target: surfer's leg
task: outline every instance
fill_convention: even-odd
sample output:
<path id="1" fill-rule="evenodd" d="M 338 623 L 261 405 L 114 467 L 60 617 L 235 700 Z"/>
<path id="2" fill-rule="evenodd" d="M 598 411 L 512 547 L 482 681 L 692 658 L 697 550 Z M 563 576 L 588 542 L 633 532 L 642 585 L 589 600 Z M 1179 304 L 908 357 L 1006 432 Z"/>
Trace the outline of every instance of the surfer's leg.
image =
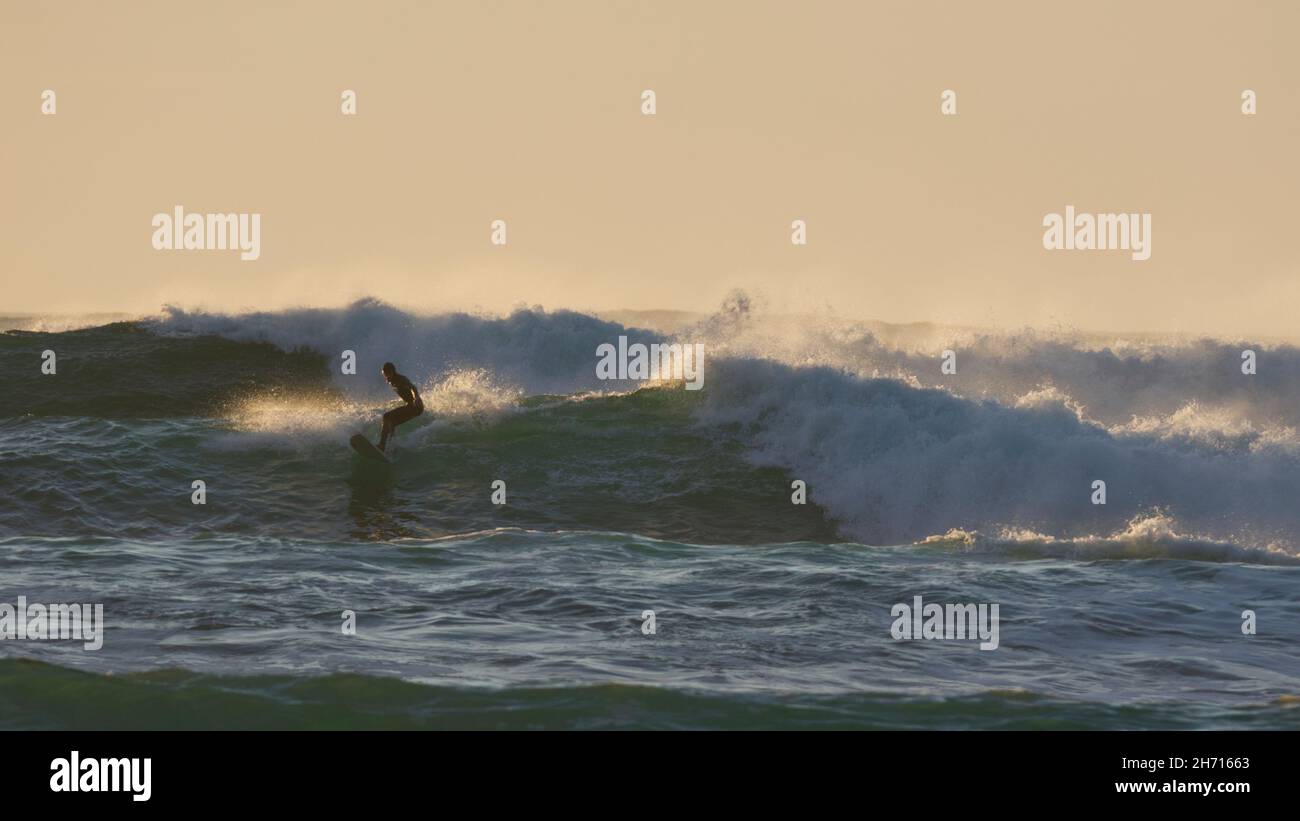
<path id="1" fill-rule="evenodd" d="M 385 451 L 386 443 L 395 428 L 393 417 L 401 409 L 397 409 L 384 413 L 380 439 L 377 446 L 380 451 Z"/>
<path id="2" fill-rule="evenodd" d="M 383 452 L 388 439 L 399 425 L 414 418 L 424 411 L 422 405 L 408 405 L 386 412 L 383 416 L 384 421 L 378 448 Z"/>
<path id="3" fill-rule="evenodd" d="M 414 405 L 408 405 L 392 411 L 391 424 L 394 431 L 396 427 L 418 416 L 423 409 Z"/>

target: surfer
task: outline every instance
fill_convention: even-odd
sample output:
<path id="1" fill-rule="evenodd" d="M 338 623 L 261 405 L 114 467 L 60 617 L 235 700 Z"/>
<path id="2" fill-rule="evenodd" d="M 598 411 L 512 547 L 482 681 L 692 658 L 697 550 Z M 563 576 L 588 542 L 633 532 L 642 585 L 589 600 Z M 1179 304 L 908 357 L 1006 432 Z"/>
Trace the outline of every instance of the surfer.
<path id="1" fill-rule="evenodd" d="M 392 362 L 384 362 L 381 371 L 386 380 L 404 402 L 403 406 L 389 411 L 383 414 L 383 424 L 377 449 L 384 451 L 388 439 L 397 426 L 422 414 L 424 410 L 422 399 L 416 386 L 405 376 L 397 372 Z"/>

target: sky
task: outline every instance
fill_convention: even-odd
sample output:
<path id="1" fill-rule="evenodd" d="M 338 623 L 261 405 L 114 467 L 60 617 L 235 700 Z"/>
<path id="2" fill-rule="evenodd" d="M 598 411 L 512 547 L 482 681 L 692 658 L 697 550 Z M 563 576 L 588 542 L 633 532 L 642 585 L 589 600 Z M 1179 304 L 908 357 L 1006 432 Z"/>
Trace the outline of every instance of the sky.
<path id="1" fill-rule="evenodd" d="M 0 3 L 0 312 L 154 312 L 163 305 L 229 310 L 341 304 L 368 295 L 408 308 L 503 311 L 522 304 L 551 308 L 712 310 L 732 289 L 743 288 L 783 311 L 823 311 L 885 321 L 1295 337 L 1300 293 L 1295 201 L 1300 185 L 1300 5 L 1293 2 L 723 2 L 203 2 Z M 247 262 L 235 252 L 155 250 L 151 219 L 179 205 L 187 211 L 261 214 L 261 255 Z M 1071 205 L 1079 212 L 1151 214 L 1151 258 L 1140 262 L 1124 251 L 1049 251 L 1043 247 L 1043 217 Z M 806 221 L 807 245 L 791 243 L 793 220 Z M 506 245 L 491 244 L 492 221 L 506 221 Z M 356 115 L 341 113 L 342 91 L 356 92 Z M 940 112 L 943 91 L 956 92 L 956 115 Z M 1256 92 L 1257 113 L 1241 113 L 1245 89 Z M 55 91 L 56 114 L 42 114 L 43 91 Z M 641 111 L 644 90 L 655 91 L 655 114 Z"/>

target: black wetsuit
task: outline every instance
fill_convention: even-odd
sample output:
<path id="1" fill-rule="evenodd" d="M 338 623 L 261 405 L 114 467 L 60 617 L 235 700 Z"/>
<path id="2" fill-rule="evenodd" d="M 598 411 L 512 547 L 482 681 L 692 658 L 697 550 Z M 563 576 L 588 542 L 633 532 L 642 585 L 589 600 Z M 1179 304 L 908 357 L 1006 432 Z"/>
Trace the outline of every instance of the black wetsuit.
<path id="1" fill-rule="evenodd" d="M 389 437 L 397 426 L 418 416 L 423 413 L 424 409 L 421 397 L 414 385 L 407 377 L 395 372 L 390 383 L 399 396 L 406 404 L 400 407 L 387 412 L 383 415 L 383 425 L 378 449 L 383 450 Z"/>

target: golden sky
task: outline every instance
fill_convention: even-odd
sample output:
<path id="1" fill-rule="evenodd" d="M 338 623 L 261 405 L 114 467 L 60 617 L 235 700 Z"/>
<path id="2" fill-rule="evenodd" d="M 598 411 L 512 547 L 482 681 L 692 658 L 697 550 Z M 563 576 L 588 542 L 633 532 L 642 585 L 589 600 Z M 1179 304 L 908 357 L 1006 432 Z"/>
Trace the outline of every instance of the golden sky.
<path id="1" fill-rule="evenodd" d="M 1300 300 L 1295 198 L 1300 190 L 1300 4 L 1292 2 L 721 2 L 203 2 L 0 3 L 0 311 L 153 311 L 165 303 L 233 309 L 336 304 L 366 294 L 409 307 L 506 309 L 519 302 L 550 307 L 712 309 L 732 288 L 746 288 L 783 310 L 824 310 L 882 320 L 1293 336 Z M 150 218 L 179 204 L 188 211 L 261 213 L 261 257 L 244 263 L 231 251 L 154 251 Z M 1070 205 L 1085 212 L 1150 212 L 1153 256 L 1141 262 L 1120 251 L 1046 251 L 1041 219 Z M 492 220 L 507 220 L 508 245 L 489 244 Z M 957 92 L 957 116 L 939 114 L 942 90 Z M 808 246 L 789 242 L 794 219 L 807 220 Z M 340 114 L 342 90 L 357 91 L 358 114 Z M 1258 114 L 1241 114 L 1242 90 L 1258 94 Z M 657 114 L 641 114 L 642 90 L 657 94 Z M 56 91 L 57 114 L 41 114 L 43 90 Z"/>

